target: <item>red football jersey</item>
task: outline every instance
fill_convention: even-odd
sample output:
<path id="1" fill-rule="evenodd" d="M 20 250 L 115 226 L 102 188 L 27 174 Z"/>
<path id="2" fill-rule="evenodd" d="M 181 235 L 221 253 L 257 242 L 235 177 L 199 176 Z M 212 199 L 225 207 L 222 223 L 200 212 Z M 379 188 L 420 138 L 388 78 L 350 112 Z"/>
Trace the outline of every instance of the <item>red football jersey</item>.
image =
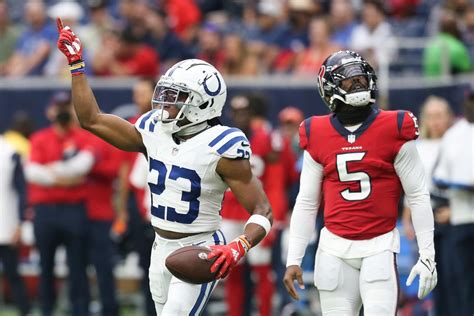
<path id="1" fill-rule="evenodd" d="M 274 151 L 278 151 L 279 155 L 278 160 L 267 164 L 266 165 L 264 176 L 262 179 L 263 187 L 271 206 L 272 210 L 274 223 L 278 222 L 283 223 L 286 219 L 289 207 L 288 204 L 287 190 L 291 184 L 297 172 L 295 167 L 296 163 L 296 158 L 290 146 L 290 141 L 282 136 L 278 131 L 275 131 L 271 134 L 273 139 L 277 138 L 279 145 L 273 145 Z"/>
<path id="2" fill-rule="evenodd" d="M 93 149 L 96 161 L 91 171 L 88 175 L 86 202 L 87 211 L 89 219 L 94 220 L 101 220 L 112 221 L 115 217 L 115 211 L 113 205 L 113 199 L 114 189 L 113 183 L 118 176 L 118 172 L 121 164 L 121 156 L 123 155 L 121 151 L 93 134 L 89 134 L 89 138 L 88 142 Z"/>
<path id="3" fill-rule="evenodd" d="M 265 177 L 266 168 L 267 166 L 264 160 L 266 155 L 267 155 L 272 151 L 271 138 L 270 134 L 263 128 L 252 128 L 252 134 L 249 138 L 250 145 L 252 150 L 251 164 L 253 173 L 263 181 Z M 227 219 L 245 221 L 250 217 L 250 215 L 243 206 L 241 206 L 234 194 L 229 190 L 225 191 L 221 214 L 223 218 Z M 262 184 L 265 190 L 265 183 Z"/>
<path id="4" fill-rule="evenodd" d="M 412 113 L 403 111 L 386 111 L 374 109 L 366 121 L 354 132 L 347 131 L 334 115 L 307 118 L 300 126 L 300 146 L 310 154 L 314 160 L 323 166 L 323 173 L 322 194 L 324 198 L 324 214 L 325 226 L 333 233 L 344 238 L 355 240 L 369 239 L 392 231 L 396 224 L 399 199 L 402 191 L 402 187 L 394 167 L 394 161 L 401 147 L 405 142 L 416 139 L 419 133 L 416 118 Z"/>

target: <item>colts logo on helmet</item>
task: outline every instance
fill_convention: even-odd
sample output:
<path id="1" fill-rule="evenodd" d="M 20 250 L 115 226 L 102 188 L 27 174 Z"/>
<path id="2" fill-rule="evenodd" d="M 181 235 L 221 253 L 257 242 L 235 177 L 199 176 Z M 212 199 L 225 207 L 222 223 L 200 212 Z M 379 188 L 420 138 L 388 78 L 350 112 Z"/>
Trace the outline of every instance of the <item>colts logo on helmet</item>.
<path id="1" fill-rule="evenodd" d="M 216 90 L 215 91 L 211 91 L 208 86 L 206 81 L 212 77 L 212 75 L 207 75 L 204 79 L 202 84 L 206 93 L 211 96 L 215 96 L 219 94 L 221 90 L 221 82 L 217 73 L 214 73 L 215 78 L 216 77 L 218 85 Z"/>

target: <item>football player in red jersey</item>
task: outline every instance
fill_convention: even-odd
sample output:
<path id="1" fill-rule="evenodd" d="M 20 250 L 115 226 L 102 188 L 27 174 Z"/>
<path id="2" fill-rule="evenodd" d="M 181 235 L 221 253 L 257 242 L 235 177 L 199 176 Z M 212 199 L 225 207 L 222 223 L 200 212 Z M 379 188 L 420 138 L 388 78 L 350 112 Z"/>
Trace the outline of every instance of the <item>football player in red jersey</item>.
<path id="1" fill-rule="evenodd" d="M 433 216 L 423 166 L 417 153 L 414 141 L 419 134 L 416 118 L 408 111 L 385 111 L 374 108 L 377 78 L 373 69 L 358 53 L 350 51 L 340 51 L 329 56 L 323 64 L 318 75 L 319 92 L 323 100 L 333 113 L 325 116 L 314 116 L 307 119 L 300 125 L 300 145 L 304 151 L 304 161 L 300 182 L 300 189 L 291 219 L 289 249 L 284 283 L 289 293 L 294 299 L 298 299 L 294 284 L 295 280 L 303 287 L 300 263 L 313 230 L 320 199 L 324 195 L 324 216 L 325 226 L 322 231 L 316 256 L 314 282 L 319 291 L 323 315 L 357 315 L 364 304 L 364 315 L 396 315 L 398 292 L 398 282 L 396 258 L 400 245 L 396 224 L 398 203 L 403 190 L 410 205 L 420 256 L 408 278 L 407 285 L 419 274 L 419 287 L 418 296 L 421 300 L 436 286 L 437 278 L 434 257 L 433 232 Z"/>
<path id="2" fill-rule="evenodd" d="M 262 182 L 263 188 L 268 197 L 273 210 L 280 205 L 279 200 L 271 199 L 267 190 L 269 181 L 268 166 L 278 162 L 280 153 L 272 144 L 270 127 L 266 124 L 254 124 L 255 112 L 255 100 L 246 95 L 237 95 L 230 102 L 233 125 L 243 131 L 248 138 L 252 151 L 250 162 L 253 172 Z M 271 266 L 272 246 L 275 234 L 274 230 L 248 255 L 247 261 L 251 271 L 255 294 L 258 304 L 259 315 L 263 316 L 272 315 L 272 300 L 274 289 Z M 244 266 L 240 264 L 234 268 L 233 272 L 226 277 L 225 286 L 227 309 L 227 316 L 239 316 L 244 314 L 246 293 L 244 271 Z M 231 190 L 227 190 L 224 197 L 221 214 L 223 219 L 222 226 L 223 233 L 230 238 L 236 237 L 244 226 L 249 217 Z M 279 180 L 274 178 L 273 181 L 278 182 Z"/>

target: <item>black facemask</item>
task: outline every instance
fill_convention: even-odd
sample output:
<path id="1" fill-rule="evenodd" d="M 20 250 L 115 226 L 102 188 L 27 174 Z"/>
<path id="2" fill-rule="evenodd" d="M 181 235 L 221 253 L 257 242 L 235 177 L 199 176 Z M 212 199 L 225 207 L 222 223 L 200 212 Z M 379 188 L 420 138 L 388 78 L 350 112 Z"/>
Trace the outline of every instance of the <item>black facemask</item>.
<path id="1" fill-rule="evenodd" d="M 359 124 L 365 121 L 369 116 L 372 112 L 372 109 L 370 105 L 361 107 L 354 107 L 350 105 L 344 104 L 338 104 L 336 108 L 335 114 L 338 120 L 344 125 L 354 125 Z"/>
<path id="2" fill-rule="evenodd" d="M 68 111 L 59 111 L 56 116 L 54 121 L 63 126 L 65 126 L 69 124 L 72 118 L 71 113 Z"/>

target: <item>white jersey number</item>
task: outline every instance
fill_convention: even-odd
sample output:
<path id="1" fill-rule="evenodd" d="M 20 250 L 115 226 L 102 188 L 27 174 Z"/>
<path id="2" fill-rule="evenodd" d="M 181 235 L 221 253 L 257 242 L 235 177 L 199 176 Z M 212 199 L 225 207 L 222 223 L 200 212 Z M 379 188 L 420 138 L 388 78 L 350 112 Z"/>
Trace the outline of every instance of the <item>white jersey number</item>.
<path id="1" fill-rule="evenodd" d="M 156 183 L 149 182 L 150 191 L 154 194 L 161 195 L 166 188 L 166 183 L 167 179 L 175 181 L 180 178 L 189 180 L 191 185 L 190 191 L 182 191 L 181 201 L 189 202 L 189 208 L 187 213 L 178 213 L 174 207 L 159 205 L 157 206 L 151 205 L 151 214 L 157 217 L 168 221 L 186 224 L 191 224 L 198 216 L 200 203 L 198 199 L 201 193 L 201 179 L 196 171 L 189 169 L 180 167 L 173 165 L 169 174 L 165 164 L 161 161 L 150 158 L 150 173 L 157 172 L 157 179 Z"/>
<path id="2" fill-rule="evenodd" d="M 352 191 L 348 188 L 340 192 L 343 198 L 348 201 L 358 201 L 366 199 L 370 195 L 371 191 L 371 185 L 370 176 L 366 173 L 361 171 L 353 172 L 348 172 L 347 166 L 348 162 L 352 162 L 361 161 L 364 157 L 366 153 L 364 152 L 357 152 L 353 153 L 338 154 L 336 157 L 337 161 L 337 169 L 340 182 L 352 182 L 357 181 L 359 182 L 360 190 L 358 191 Z"/>

